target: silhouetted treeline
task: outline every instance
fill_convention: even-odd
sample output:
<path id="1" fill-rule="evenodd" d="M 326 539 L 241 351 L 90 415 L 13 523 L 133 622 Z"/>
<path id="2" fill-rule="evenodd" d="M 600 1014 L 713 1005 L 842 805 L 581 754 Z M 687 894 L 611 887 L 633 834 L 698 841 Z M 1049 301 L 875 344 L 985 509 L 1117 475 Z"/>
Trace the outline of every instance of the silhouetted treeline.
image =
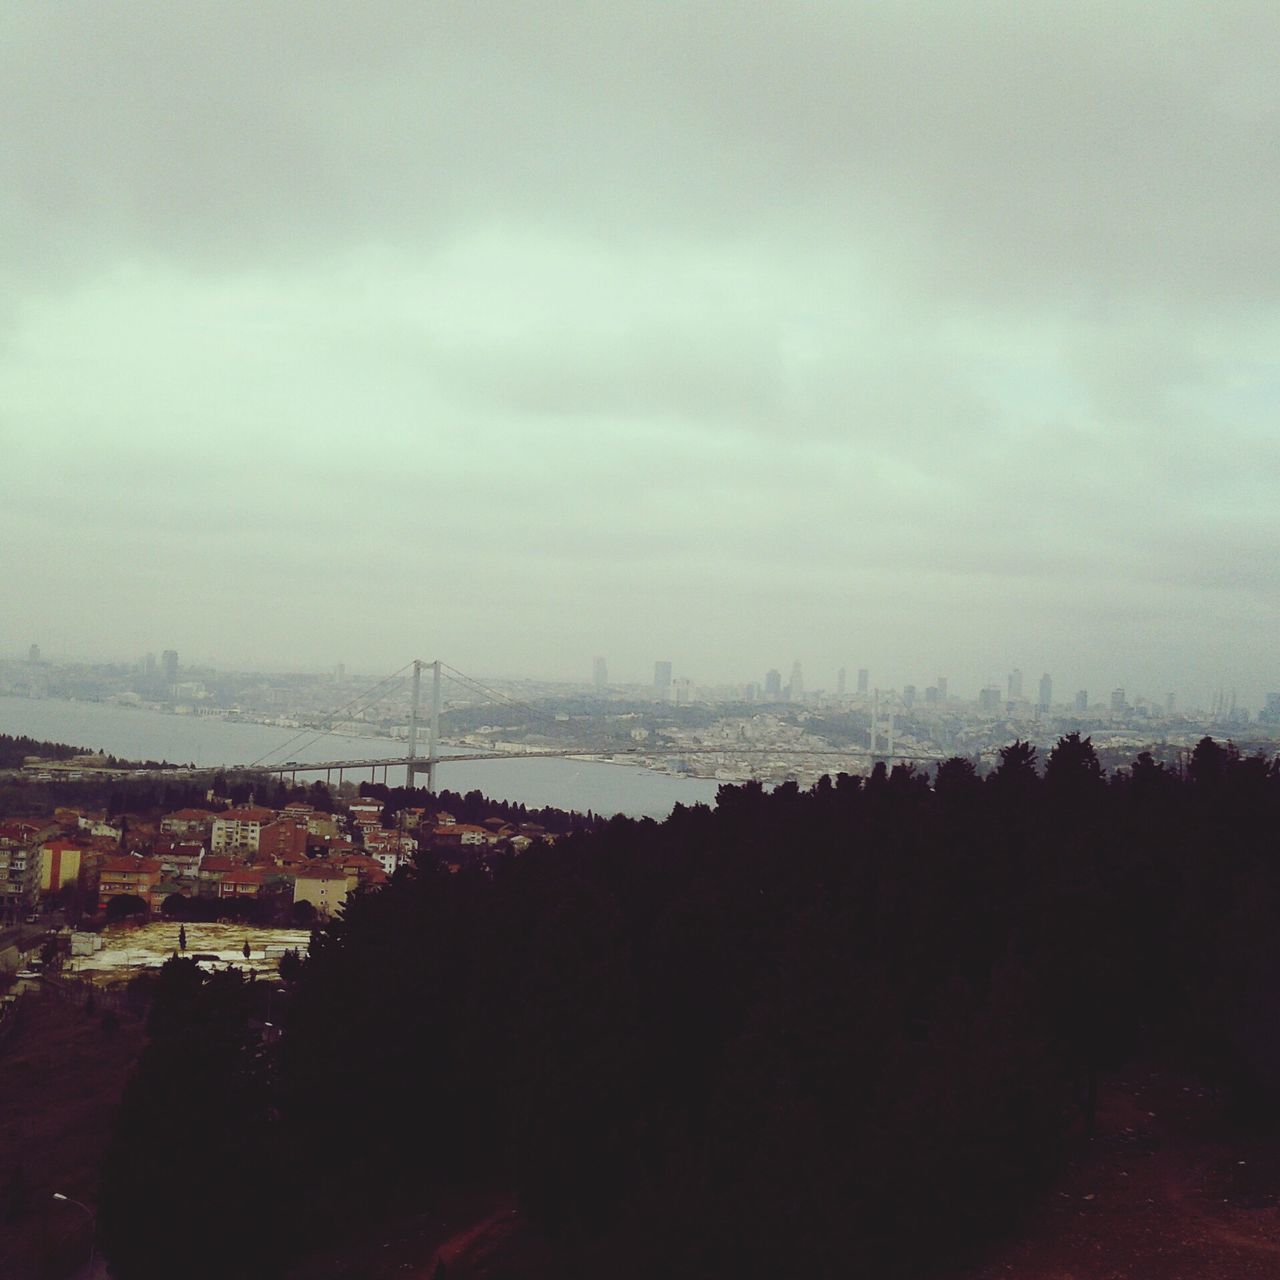
<path id="1" fill-rule="evenodd" d="M 21 768 L 27 757 L 38 757 L 42 759 L 67 759 L 77 755 L 88 754 L 87 749 L 62 744 L 36 740 L 24 735 L 16 735 L 0 734 L 0 768 L 8 769 Z"/>
<path id="2" fill-rule="evenodd" d="M 186 1277 L 225 1274 L 227 1257 L 296 1250 L 399 1203 L 419 1207 L 457 1187 L 514 1188 L 563 1252 L 565 1276 L 918 1276 L 1007 1230 L 1054 1176 L 1071 1142 L 1090 1127 L 1098 1072 L 1138 1053 L 1201 1071 L 1254 1127 L 1280 1118 L 1280 1021 L 1272 1010 L 1280 972 L 1279 769 L 1205 739 L 1182 774 L 1145 757 L 1108 778 L 1086 739 L 1060 740 L 1041 772 L 1034 747 L 1015 742 L 985 781 L 964 758 L 945 763 L 932 784 L 908 765 L 799 788 L 722 787 L 715 810 L 678 808 L 665 823 L 620 819 L 452 875 L 430 861 L 350 903 L 343 919 L 319 935 L 289 997 L 266 1108 L 260 1066 L 222 986 L 171 976 L 155 1009 L 158 1027 L 203 1025 L 205 1061 L 191 1062 L 180 1034 L 158 1034 L 140 1076 L 159 1085 L 132 1089 L 104 1178 L 103 1231 L 122 1280 L 164 1275 L 180 1252 Z M 194 1169 L 190 1210 L 166 1181 Z"/>

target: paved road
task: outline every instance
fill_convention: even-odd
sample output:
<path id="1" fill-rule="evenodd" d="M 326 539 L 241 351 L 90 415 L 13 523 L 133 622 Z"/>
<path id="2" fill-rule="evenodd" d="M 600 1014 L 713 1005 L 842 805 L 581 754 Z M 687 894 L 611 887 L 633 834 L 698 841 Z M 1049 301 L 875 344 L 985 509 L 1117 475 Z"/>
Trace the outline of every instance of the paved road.
<path id="1" fill-rule="evenodd" d="M 0 951 L 16 944 L 20 949 L 26 942 L 32 942 L 44 938 L 49 930 L 43 925 L 16 924 L 0 930 Z"/>

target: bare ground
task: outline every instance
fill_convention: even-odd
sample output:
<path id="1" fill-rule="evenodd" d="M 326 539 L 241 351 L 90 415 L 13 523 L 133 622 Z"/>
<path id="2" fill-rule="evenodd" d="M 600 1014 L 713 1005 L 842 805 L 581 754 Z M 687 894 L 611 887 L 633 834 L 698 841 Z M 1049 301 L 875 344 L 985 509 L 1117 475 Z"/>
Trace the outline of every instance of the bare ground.
<path id="1" fill-rule="evenodd" d="M 1095 1137 L 1083 1144 L 1060 1184 L 1018 1238 L 996 1248 L 984 1264 L 956 1274 L 955 1280 L 1258 1280 L 1280 1276 L 1280 1156 L 1277 1141 L 1225 1133 L 1219 1104 L 1192 1079 L 1160 1072 L 1132 1070 L 1106 1082 Z"/>
<path id="2" fill-rule="evenodd" d="M 55 1191 L 95 1208 L 99 1171 L 125 1081 L 140 1051 L 143 1035 L 139 1022 L 122 1016 L 113 1031 L 101 1019 L 49 997 L 28 1000 L 22 1025 L 0 1053 L 0 1275 L 7 1280 L 61 1280 L 88 1257 L 89 1218 L 72 1204 L 52 1200 Z"/>

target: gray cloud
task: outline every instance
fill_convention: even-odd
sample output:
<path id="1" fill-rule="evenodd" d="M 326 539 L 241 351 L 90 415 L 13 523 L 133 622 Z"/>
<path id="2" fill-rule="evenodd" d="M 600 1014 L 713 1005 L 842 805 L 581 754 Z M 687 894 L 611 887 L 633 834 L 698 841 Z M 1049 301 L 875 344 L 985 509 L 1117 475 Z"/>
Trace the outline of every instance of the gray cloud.
<path id="1" fill-rule="evenodd" d="M 388 662 L 431 649 L 463 667 L 576 674 L 600 651 L 620 677 L 667 655 L 696 678 L 748 678 L 799 653 L 813 670 L 870 663 L 897 684 L 949 670 L 960 687 L 1011 665 L 1051 667 L 1067 683 L 1169 687 L 1196 697 L 1217 684 L 1270 688 L 1280 459 L 1274 431 L 1279 94 L 1270 62 L 1280 28 L 1274 5 L 837 5 L 428 5 L 14 5 L 0 47 L 0 438 L 0 585 L 17 605 L 0 625 L 0 646 L 81 653 L 178 647 L 242 662 Z"/>

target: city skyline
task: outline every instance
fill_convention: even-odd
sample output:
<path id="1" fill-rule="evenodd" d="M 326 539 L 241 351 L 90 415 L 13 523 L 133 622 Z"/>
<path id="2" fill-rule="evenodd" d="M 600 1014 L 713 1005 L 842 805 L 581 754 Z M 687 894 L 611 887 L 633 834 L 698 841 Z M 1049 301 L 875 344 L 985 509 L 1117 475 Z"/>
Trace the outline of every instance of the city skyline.
<path id="1" fill-rule="evenodd" d="M 615 676 L 609 657 L 597 654 L 590 658 L 588 671 L 560 673 L 503 670 L 483 672 L 486 678 L 584 686 L 601 693 L 611 689 L 648 690 L 665 698 L 678 688 L 684 698 L 701 690 L 754 690 L 754 700 L 803 701 L 808 697 L 859 699 L 878 693 L 927 706 L 936 703 L 1019 703 L 1032 708 L 1074 708 L 1081 711 L 1080 694 L 1088 695 L 1085 707 L 1092 712 L 1110 705 L 1119 692 L 1127 708 L 1142 703 L 1170 714 L 1228 705 L 1255 713 L 1274 705 L 1280 693 L 1261 684 L 1262 692 L 1254 696 L 1236 686 L 1221 684 L 1199 691 L 1178 686 L 1162 690 L 1141 682 L 1127 686 L 1105 678 L 1084 688 L 1071 679 L 1060 681 L 1050 672 L 1043 672 L 1029 688 L 1022 688 L 1022 670 L 1017 667 L 1000 677 L 991 669 L 970 684 L 941 673 L 929 678 L 915 672 L 876 680 L 870 668 L 856 668 L 856 690 L 848 679 L 850 668 L 846 662 L 810 683 L 800 682 L 801 698 L 793 696 L 794 682 L 806 664 L 798 657 L 790 663 L 791 679 L 784 679 L 780 669 L 712 675 L 686 670 L 670 659 L 655 660 L 640 671 L 628 669 Z M 153 651 L 131 657 L 69 657 L 55 650 L 46 654 L 41 644 L 32 642 L 24 654 L 0 654 L 0 663 L 133 667 L 147 677 L 173 686 L 180 670 L 219 670 L 241 674 L 268 673 L 323 676 L 342 684 L 347 680 L 348 663 L 341 661 L 320 666 L 280 662 L 259 667 L 227 665 L 201 660 L 180 662 L 178 652 L 166 649 L 159 664 Z M 376 668 L 355 662 L 350 669 L 370 676 Z"/>

